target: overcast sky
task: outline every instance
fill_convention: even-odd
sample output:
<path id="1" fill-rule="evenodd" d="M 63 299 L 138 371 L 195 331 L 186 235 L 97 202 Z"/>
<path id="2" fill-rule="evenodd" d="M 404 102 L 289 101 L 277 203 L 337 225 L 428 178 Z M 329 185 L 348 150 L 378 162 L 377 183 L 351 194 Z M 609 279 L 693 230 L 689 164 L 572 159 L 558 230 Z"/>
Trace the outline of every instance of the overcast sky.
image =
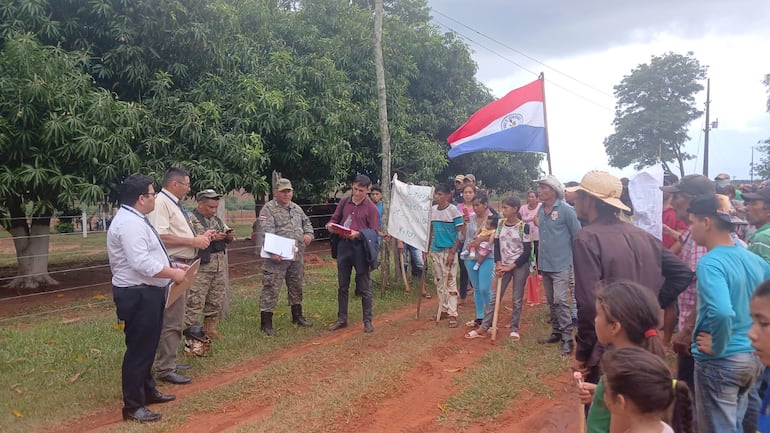
<path id="1" fill-rule="evenodd" d="M 546 101 L 553 171 L 561 181 L 578 180 L 590 169 L 604 169 L 619 175 L 631 175 L 634 171 L 630 166 L 623 171 L 608 166 L 602 140 L 613 131 L 614 106 L 613 87 L 640 64 L 649 62 L 651 57 L 671 51 L 682 54 L 692 51 L 701 64 L 709 66 L 708 75 L 711 80 L 711 121 L 719 120 L 718 128 L 710 132 L 709 178 L 724 171 L 737 178 L 748 179 L 752 150 L 759 140 L 770 138 L 770 114 L 766 112 L 767 94 L 761 80 L 770 70 L 770 0 L 735 0 L 731 1 L 695 0 L 624 2 L 604 0 L 524 2 L 496 0 L 429 0 L 435 22 L 442 31 L 454 30 L 468 44 L 478 65 L 477 78 L 498 97 L 537 78 L 537 73 L 544 72 L 546 79 Z M 704 118 L 691 124 L 686 150 L 699 158 L 685 162 L 685 173 L 702 172 Z M 698 97 L 699 108 L 704 109 L 705 89 Z"/>

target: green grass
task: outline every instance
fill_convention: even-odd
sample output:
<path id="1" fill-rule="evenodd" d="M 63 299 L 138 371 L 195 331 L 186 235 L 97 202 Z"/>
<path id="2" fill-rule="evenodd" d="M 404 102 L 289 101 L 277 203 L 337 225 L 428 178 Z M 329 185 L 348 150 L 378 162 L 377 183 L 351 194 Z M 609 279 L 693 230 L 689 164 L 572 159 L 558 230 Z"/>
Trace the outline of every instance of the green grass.
<path id="1" fill-rule="evenodd" d="M 62 312 L 55 312 L 18 322 L 5 321 L 0 332 L 0 432 L 28 432 L 91 412 L 120 401 L 120 367 L 125 348 L 122 331 L 116 327 L 113 303 L 103 301 L 95 306 Z M 261 289 L 259 278 L 241 280 L 232 286 L 232 312 L 221 324 L 220 329 L 227 339 L 216 343 L 212 357 L 191 360 L 195 366 L 191 373 L 193 377 L 204 375 L 238 364 L 248 359 L 310 340 L 326 331 L 324 325 L 334 322 L 336 315 L 336 268 L 328 266 L 306 268 L 306 279 L 304 309 L 307 317 L 316 323 L 313 328 L 303 329 L 291 325 L 284 289 L 275 316 L 278 338 L 267 338 L 259 330 L 258 296 Z M 414 301 L 405 295 L 400 287 L 396 286 L 382 295 L 378 289 L 375 294 L 375 314 L 401 308 Z M 350 325 L 360 324 L 361 310 L 357 297 L 350 302 Z M 372 279 L 379 279 L 379 271 L 374 271 Z"/>
<path id="2" fill-rule="evenodd" d="M 153 426 L 154 431 L 169 431 L 189 422 L 190 416 L 203 411 L 223 411 L 245 401 L 251 410 L 268 409 L 259 419 L 239 426 L 237 432 L 328 432 L 331 425 L 343 432 L 346 421 L 360 422 L 359 408 L 370 408 L 383 399 L 396 398 L 406 386 L 409 370 L 434 353 L 438 346 L 443 351 L 463 348 L 446 342 L 458 331 L 441 326 L 418 327 L 404 339 L 404 329 L 414 320 L 411 314 L 380 328 L 375 315 L 376 339 L 358 333 L 331 344 L 314 346 L 277 360 L 281 350 L 306 344 L 327 333 L 325 327 L 336 319 L 336 270 L 334 266 L 307 267 L 303 306 L 307 317 L 315 323 L 311 329 L 292 326 L 284 288 L 274 319 L 278 337 L 268 338 L 259 331 L 259 276 L 239 280 L 232 286 L 232 311 L 219 327 L 225 339 L 217 342 L 207 358 L 181 358 L 193 364 L 192 377 L 213 376 L 256 357 L 266 358 L 265 367 L 233 381 L 196 392 L 162 409 L 164 420 Z M 120 403 L 120 365 L 125 348 L 122 331 L 116 327 L 113 303 L 102 301 L 64 312 L 51 311 L 46 315 L 5 322 L 0 330 L 0 431 L 12 433 L 38 431 Z M 499 344 L 459 376 L 455 384 L 458 391 L 444 402 L 439 420 L 457 431 L 464 431 L 472 422 L 496 419 L 503 411 L 522 403 L 524 398 L 550 394 L 544 379 L 568 369 L 568 359 L 559 355 L 553 346 L 543 347 L 528 338 L 514 344 L 501 337 Z M 376 315 L 410 306 L 415 302 L 417 290 L 406 296 L 399 284 L 384 293 L 379 289 L 380 271 L 373 272 Z M 546 334 L 548 330 L 543 324 L 547 308 L 541 307 L 528 316 L 527 334 Z M 145 432 L 147 427 L 132 423 L 120 423 L 109 427 L 108 432 Z M 350 326 L 361 326 L 360 299 L 350 299 Z M 382 344 L 382 350 L 371 350 L 375 344 Z"/>
<path id="3" fill-rule="evenodd" d="M 551 345 L 540 345 L 530 338 L 515 342 L 510 341 L 503 334 L 497 348 L 483 356 L 479 362 L 457 381 L 462 390 L 447 401 L 447 414 L 441 419 L 460 431 L 473 421 L 494 419 L 504 411 L 521 403 L 521 392 L 526 390 L 527 397 L 540 396 L 550 396 L 551 391 L 543 382 L 544 378 L 569 370 L 570 357 L 563 356 Z M 549 327 L 542 325 L 549 310 L 542 305 L 530 319 L 534 325 L 528 328 L 528 333 L 547 335 Z"/>

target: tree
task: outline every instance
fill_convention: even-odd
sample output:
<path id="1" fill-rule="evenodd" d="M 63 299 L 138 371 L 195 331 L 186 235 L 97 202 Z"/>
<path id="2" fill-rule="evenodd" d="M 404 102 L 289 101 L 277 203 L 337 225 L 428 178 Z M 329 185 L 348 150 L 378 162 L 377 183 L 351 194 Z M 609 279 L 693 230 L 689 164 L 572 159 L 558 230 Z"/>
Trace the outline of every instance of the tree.
<path id="1" fill-rule="evenodd" d="M 698 81 L 705 78 L 707 68 L 703 66 L 691 55 L 681 55 L 670 52 L 660 56 L 653 56 L 649 64 L 641 64 L 622 80 L 613 90 L 617 99 L 614 122 L 615 132 L 604 140 L 605 149 L 611 166 L 622 168 L 634 164 L 635 170 L 661 162 L 667 170 L 669 161 L 675 161 L 678 166 L 680 175 L 684 176 L 684 161 L 694 158 L 682 148 L 688 139 L 687 130 L 688 125 L 704 113 L 695 107 L 695 94 L 704 88 Z"/>
<path id="2" fill-rule="evenodd" d="M 387 103 L 382 37 L 383 31 L 383 0 L 375 0 L 374 45 L 374 52 L 376 76 L 377 94 L 378 120 L 381 141 L 382 163 L 381 173 L 382 179 L 381 185 L 383 196 L 383 210 L 381 231 L 387 232 L 390 189 L 391 155 L 391 150 Z M 389 287 L 390 254 L 389 242 L 385 241 L 383 245 L 383 266 L 382 279 L 383 287 Z"/>
<path id="3" fill-rule="evenodd" d="M 111 93 L 94 85 L 92 77 L 83 71 L 89 62 L 88 56 L 66 52 L 59 48 L 42 46 L 31 34 L 9 34 L 0 53 L 0 157 L 5 162 L 0 171 L 0 196 L 3 214 L 2 225 L 13 235 L 20 275 L 8 285 L 13 288 L 34 288 L 55 282 L 47 273 L 50 220 L 55 210 L 70 208 L 74 202 L 101 203 L 107 190 L 105 186 L 116 180 L 119 173 L 135 171 L 141 163 L 131 146 L 138 142 L 137 125 L 146 118 L 145 111 L 135 104 L 117 101 Z M 26 210 L 29 205 L 32 210 L 29 216 Z"/>

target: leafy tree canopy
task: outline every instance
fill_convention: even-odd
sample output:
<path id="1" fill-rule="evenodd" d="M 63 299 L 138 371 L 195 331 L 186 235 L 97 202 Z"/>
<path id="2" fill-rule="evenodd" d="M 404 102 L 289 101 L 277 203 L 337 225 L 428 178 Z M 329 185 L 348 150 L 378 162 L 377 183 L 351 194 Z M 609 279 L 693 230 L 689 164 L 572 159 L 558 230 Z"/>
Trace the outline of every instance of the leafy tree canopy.
<path id="1" fill-rule="evenodd" d="M 681 55 L 669 52 L 661 56 L 652 56 L 650 63 L 639 65 L 616 86 L 614 92 L 617 101 L 614 122 L 615 132 L 604 140 L 605 149 L 609 157 L 609 164 L 615 167 L 623 168 L 633 164 L 636 170 L 661 161 L 667 169 L 669 162 L 674 161 L 678 164 L 680 175 L 684 175 L 683 162 L 694 157 L 683 150 L 683 146 L 688 139 L 687 130 L 689 124 L 704 113 L 695 106 L 695 95 L 704 88 L 698 81 L 706 77 L 706 67 L 701 65 L 692 55 Z"/>

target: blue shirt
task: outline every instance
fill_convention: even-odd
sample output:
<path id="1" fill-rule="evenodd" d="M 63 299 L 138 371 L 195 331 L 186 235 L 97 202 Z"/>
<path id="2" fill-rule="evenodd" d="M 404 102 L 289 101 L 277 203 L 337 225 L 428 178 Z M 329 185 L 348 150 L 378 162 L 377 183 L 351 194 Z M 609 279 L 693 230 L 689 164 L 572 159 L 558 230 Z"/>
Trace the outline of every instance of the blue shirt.
<path id="1" fill-rule="evenodd" d="M 546 272 L 559 272 L 567 269 L 573 264 L 572 247 L 573 236 L 582 228 L 574 210 L 569 204 L 557 198 L 551 211 L 546 214 L 544 205 L 539 208 L 537 213 L 539 234 L 540 238 L 538 256 L 538 269 Z"/>
<path id="2" fill-rule="evenodd" d="M 759 415 L 757 429 L 758 433 L 770 433 L 770 392 L 766 392 L 761 408 Z"/>
<path id="3" fill-rule="evenodd" d="M 457 227 L 463 226 L 462 216 L 455 205 L 449 204 L 445 209 L 438 209 L 438 205 L 433 205 L 431 215 L 431 222 L 433 230 L 433 241 L 431 245 L 431 251 L 438 252 L 453 247 L 457 241 L 458 236 Z"/>
<path id="4" fill-rule="evenodd" d="M 734 246 L 717 246 L 707 253 L 696 264 L 697 290 L 697 314 L 691 350 L 694 358 L 703 360 L 724 358 L 738 353 L 752 353 L 753 349 L 747 334 L 753 324 L 749 309 L 750 299 L 755 288 L 766 279 L 770 278 L 770 265 L 759 256 L 742 247 Z M 714 355 L 708 355 L 697 350 L 695 339 L 700 331 L 711 335 L 712 342 L 711 347 Z"/>

